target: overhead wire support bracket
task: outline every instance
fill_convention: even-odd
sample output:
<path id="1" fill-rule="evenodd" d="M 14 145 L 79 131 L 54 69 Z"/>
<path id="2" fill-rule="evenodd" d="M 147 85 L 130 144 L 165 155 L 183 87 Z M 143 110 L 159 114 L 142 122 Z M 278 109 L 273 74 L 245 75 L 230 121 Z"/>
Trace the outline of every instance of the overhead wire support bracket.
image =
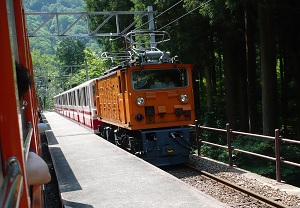
<path id="1" fill-rule="evenodd" d="M 150 10 L 152 11 L 116 11 L 94 12 L 26 12 L 25 14 L 27 19 L 33 16 L 37 16 L 45 20 L 35 28 L 28 28 L 29 37 L 62 37 L 67 36 L 76 37 L 100 37 L 119 36 L 123 36 L 129 31 L 130 31 L 137 22 L 138 21 L 145 16 L 150 16 L 157 12 Z M 122 25 L 126 28 L 122 31 L 120 31 L 120 24 L 119 20 L 121 15 L 140 15 L 133 22 L 128 25 Z M 102 16 L 106 18 L 95 27 L 97 28 L 91 31 L 90 24 L 92 16 Z M 115 31 L 107 32 L 100 31 L 112 18 L 115 18 Z M 76 19 L 65 28 L 62 28 L 61 23 L 63 16 L 72 16 Z M 86 24 L 86 29 L 80 34 L 77 32 L 72 32 L 72 29 L 78 25 L 78 24 Z M 53 32 L 49 32 L 49 34 L 44 34 L 45 31 L 42 31 L 42 28 L 47 26 L 48 27 L 52 26 L 56 29 Z"/>

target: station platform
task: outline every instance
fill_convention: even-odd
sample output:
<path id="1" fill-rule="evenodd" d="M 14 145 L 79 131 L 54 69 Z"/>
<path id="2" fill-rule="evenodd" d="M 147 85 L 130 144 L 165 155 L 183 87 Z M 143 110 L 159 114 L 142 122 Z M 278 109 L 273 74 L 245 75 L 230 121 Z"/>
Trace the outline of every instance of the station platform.
<path id="1" fill-rule="evenodd" d="M 50 129 L 46 131 L 49 148 L 57 176 L 60 191 L 62 200 L 65 207 L 79 208 L 134 208 L 138 207 L 149 208 L 153 207 L 170 208 L 182 207 L 189 208 L 220 208 L 228 206 L 205 194 L 156 167 L 125 151 L 96 135 L 86 128 L 54 112 L 43 112 Z"/>

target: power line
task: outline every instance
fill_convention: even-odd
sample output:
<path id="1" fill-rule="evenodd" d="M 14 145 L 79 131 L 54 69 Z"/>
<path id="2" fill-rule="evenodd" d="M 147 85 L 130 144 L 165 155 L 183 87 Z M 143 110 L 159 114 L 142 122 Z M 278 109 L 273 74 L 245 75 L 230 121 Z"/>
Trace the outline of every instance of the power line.
<path id="1" fill-rule="evenodd" d="M 161 30 L 166 27 L 173 23 L 189 14 L 197 9 L 198 9 L 203 6 L 209 3 L 211 0 L 206 1 L 205 3 L 203 3 L 197 7 L 188 12 L 176 19 L 164 26 L 159 29 L 158 30 L 158 31 Z"/>
<path id="2" fill-rule="evenodd" d="M 155 17 L 147 22 L 143 24 L 137 28 L 136 29 L 136 30 L 147 24 L 157 18 L 165 13 L 177 5 L 183 1 L 185 0 L 181 0 L 166 10 Z"/>

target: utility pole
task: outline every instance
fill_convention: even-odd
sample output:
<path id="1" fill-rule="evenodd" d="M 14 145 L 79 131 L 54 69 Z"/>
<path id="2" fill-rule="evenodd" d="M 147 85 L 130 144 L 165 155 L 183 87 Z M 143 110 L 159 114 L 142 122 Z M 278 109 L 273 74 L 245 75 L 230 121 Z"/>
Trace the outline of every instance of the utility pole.
<path id="1" fill-rule="evenodd" d="M 149 29 L 150 31 L 154 31 L 154 21 L 153 8 L 152 6 L 148 6 L 148 8 L 147 8 L 149 13 L 148 16 L 149 25 Z M 156 47 L 155 40 L 155 34 L 151 34 L 153 35 L 150 35 L 150 39 L 151 43 L 150 41 L 151 50 L 155 50 L 154 48 Z"/>

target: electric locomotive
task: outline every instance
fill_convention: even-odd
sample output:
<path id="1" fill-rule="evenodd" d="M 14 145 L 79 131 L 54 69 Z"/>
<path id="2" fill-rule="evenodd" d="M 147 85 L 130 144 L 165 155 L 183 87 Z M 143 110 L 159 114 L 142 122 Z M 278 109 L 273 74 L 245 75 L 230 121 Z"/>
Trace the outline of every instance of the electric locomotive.
<path id="1" fill-rule="evenodd" d="M 114 67 L 110 69 L 101 76 L 95 80 L 97 115 L 99 119 L 103 124 L 99 126 L 99 133 L 106 139 L 125 149 L 151 163 L 158 166 L 170 165 L 188 162 L 193 140 L 192 142 L 190 125 L 194 124 L 195 118 L 192 79 L 192 65 L 188 64 L 179 64 L 176 57 L 171 58 L 168 53 L 159 50 L 155 47 L 150 47 L 149 49 L 137 50 L 137 42 L 133 40 L 130 36 L 137 33 L 130 33 L 125 39 L 131 41 L 131 48 L 134 52 L 127 64 Z M 150 36 L 155 33 L 152 31 L 148 33 Z"/>
<path id="2" fill-rule="evenodd" d="M 195 120 L 194 104 L 192 80 L 192 64 L 180 64 L 176 57 L 171 58 L 168 53 L 159 50 L 156 46 L 157 42 L 150 42 L 149 49 L 145 47 L 146 43 L 139 43 L 136 39 L 145 40 L 150 39 L 154 36 L 163 36 L 161 42 L 169 40 L 167 32 L 157 31 L 135 31 L 129 33 L 125 36 L 125 40 L 129 42 L 129 46 L 130 50 L 124 52 L 112 53 L 102 52 L 102 58 L 108 58 L 112 60 L 118 60 L 120 64 L 107 70 L 98 78 L 86 82 L 74 88 L 68 90 L 59 94 L 54 97 L 54 105 L 57 112 L 86 126 L 107 140 L 155 165 L 160 166 L 178 164 L 187 162 L 195 139 L 192 135 L 191 126 Z M 146 35 L 146 38 L 141 38 L 140 35 Z"/>

